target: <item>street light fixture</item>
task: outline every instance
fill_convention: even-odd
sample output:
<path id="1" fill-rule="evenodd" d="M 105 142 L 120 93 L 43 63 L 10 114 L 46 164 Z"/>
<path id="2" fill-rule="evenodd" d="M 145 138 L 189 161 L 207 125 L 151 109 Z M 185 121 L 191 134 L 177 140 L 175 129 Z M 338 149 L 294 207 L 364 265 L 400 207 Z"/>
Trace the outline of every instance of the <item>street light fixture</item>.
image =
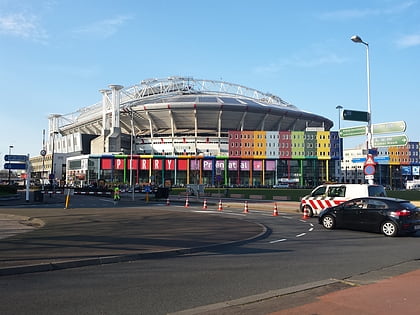
<path id="1" fill-rule="evenodd" d="M 8 174 L 8 185 L 12 184 L 11 183 L 11 170 L 9 167 Z M 11 154 L 11 150 L 14 146 L 13 145 L 9 145 L 9 157 Z"/>
<path id="2" fill-rule="evenodd" d="M 370 74 L 369 53 L 369 44 L 361 39 L 362 38 L 357 35 L 351 36 L 351 40 L 356 43 L 360 43 L 366 46 L 366 66 L 367 78 L 367 82 L 368 114 L 367 139 L 367 144 L 368 154 L 370 153 L 369 152 L 372 148 L 372 127 L 371 110 L 370 89 Z M 368 179 L 369 184 L 373 184 L 373 179 Z"/>
<path id="3" fill-rule="evenodd" d="M 340 135 L 341 123 L 341 111 L 343 108 L 343 106 L 339 105 L 337 105 L 336 108 L 338 111 L 338 137 L 339 159 L 340 177 L 341 180 L 341 166 L 342 156 L 341 139 Z"/>

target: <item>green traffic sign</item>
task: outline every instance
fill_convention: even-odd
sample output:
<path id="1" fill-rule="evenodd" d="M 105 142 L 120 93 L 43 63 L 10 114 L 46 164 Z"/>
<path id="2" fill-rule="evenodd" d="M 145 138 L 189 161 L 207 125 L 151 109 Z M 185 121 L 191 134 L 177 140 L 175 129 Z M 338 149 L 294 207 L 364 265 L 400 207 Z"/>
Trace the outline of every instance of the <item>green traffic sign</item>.
<path id="1" fill-rule="evenodd" d="M 399 135 L 395 136 L 383 137 L 373 138 L 373 146 L 375 147 L 379 147 L 398 146 L 404 146 L 408 144 L 408 137 L 405 135 Z"/>
<path id="2" fill-rule="evenodd" d="M 342 115 L 342 119 L 344 120 L 359 121 L 368 122 L 370 118 L 370 116 L 368 112 L 359 111 L 351 110 L 343 110 Z"/>
<path id="3" fill-rule="evenodd" d="M 390 122 L 386 123 L 374 124 L 372 126 L 372 133 L 375 134 L 382 134 L 398 132 L 405 132 L 406 128 L 406 124 L 405 121 L 398 121 L 396 122 Z"/>
<path id="4" fill-rule="evenodd" d="M 365 126 L 358 126 L 356 127 L 344 128 L 340 129 L 339 134 L 341 138 L 346 137 L 355 136 L 366 135 L 367 131 L 367 127 Z"/>

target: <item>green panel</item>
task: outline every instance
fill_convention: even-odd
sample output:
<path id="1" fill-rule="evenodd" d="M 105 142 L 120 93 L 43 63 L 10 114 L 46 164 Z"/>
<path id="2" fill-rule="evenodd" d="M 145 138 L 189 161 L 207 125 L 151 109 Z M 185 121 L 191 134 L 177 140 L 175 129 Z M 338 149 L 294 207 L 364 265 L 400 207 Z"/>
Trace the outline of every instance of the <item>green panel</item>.
<path id="1" fill-rule="evenodd" d="M 406 128 L 406 124 L 405 121 L 398 121 L 396 122 L 390 122 L 386 123 L 374 124 L 372 126 L 372 133 L 375 134 L 382 134 L 398 132 L 405 132 Z"/>
<path id="2" fill-rule="evenodd" d="M 340 129 L 340 137 L 346 137 L 355 136 L 366 135 L 367 133 L 367 126 L 358 126 L 356 127 L 344 128 Z"/>
<path id="3" fill-rule="evenodd" d="M 360 121 L 368 122 L 369 120 L 369 113 L 367 112 L 351 110 L 343 110 L 342 115 L 343 120 Z"/>
<path id="4" fill-rule="evenodd" d="M 399 136 L 395 136 L 383 137 L 373 138 L 373 146 L 376 147 L 398 146 L 403 146 L 407 145 L 408 141 L 408 137 L 405 135 L 397 135 Z"/>

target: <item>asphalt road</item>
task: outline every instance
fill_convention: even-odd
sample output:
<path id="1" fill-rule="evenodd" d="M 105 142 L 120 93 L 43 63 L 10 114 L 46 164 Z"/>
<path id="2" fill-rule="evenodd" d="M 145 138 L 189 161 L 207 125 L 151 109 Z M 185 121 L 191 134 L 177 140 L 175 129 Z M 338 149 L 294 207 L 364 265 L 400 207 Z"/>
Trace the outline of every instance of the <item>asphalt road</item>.
<path id="1" fill-rule="evenodd" d="M 379 234 L 340 230 L 326 231 L 316 223 L 316 219 L 302 220 L 298 213 L 281 213 L 274 218 L 269 210 L 250 210 L 250 214 L 244 215 L 241 208 L 216 211 L 210 209 L 204 212 L 198 204 L 187 209 L 181 205 L 172 207 L 171 211 L 180 216 L 198 216 L 197 220 L 183 226 L 196 228 L 197 224 L 214 225 L 221 234 L 236 236 L 237 222 L 253 222 L 267 226 L 272 232 L 266 237 L 252 242 L 161 259 L 148 259 L 119 263 L 1 277 L 0 282 L 4 289 L 0 298 L 0 313 L 5 314 L 75 314 L 145 314 L 190 313 L 223 314 L 219 309 L 211 307 L 216 304 L 243 298 L 308 284 L 336 279 L 345 279 L 417 259 L 420 245 L 418 234 L 414 237 L 386 238 Z M 272 304 L 267 304 L 244 308 L 230 308 L 228 314 L 265 314 L 298 302 L 291 297 Z M 84 218 L 82 225 L 87 231 L 107 235 L 110 229 L 99 229 L 104 223 L 94 216 Z M 59 220 L 58 208 L 50 208 L 49 215 L 61 228 L 56 230 L 72 231 L 73 224 L 67 225 Z M 69 212 L 70 219 L 78 221 L 88 209 L 76 210 L 77 214 Z M 154 205 L 155 212 L 166 213 L 168 209 L 163 205 Z M 164 225 L 169 230 L 174 216 L 168 216 Z M 128 224 L 119 221 L 121 234 Z M 301 298 L 310 300 L 313 289 Z M 110 215 L 107 224 L 115 220 L 114 214 Z M 41 209 L 22 209 L 15 211 L 37 211 Z M 36 242 L 46 247 L 50 245 Z"/>

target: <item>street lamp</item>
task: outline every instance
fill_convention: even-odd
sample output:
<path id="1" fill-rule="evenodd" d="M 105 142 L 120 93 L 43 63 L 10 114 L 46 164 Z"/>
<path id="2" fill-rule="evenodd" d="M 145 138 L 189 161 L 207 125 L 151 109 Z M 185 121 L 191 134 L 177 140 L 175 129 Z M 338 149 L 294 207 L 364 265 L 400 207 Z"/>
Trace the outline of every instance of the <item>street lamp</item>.
<path id="1" fill-rule="evenodd" d="M 55 160 L 54 162 L 55 154 L 55 136 L 59 133 L 56 131 L 53 132 L 52 145 L 52 153 L 51 170 L 50 179 L 51 187 L 54 191 L 55 175 Z"/>
<path id="2" fill-rule="evenodd" d="M 351 40 L 356 43 L 360 43 L 366 46 L 366 66 L 367 78 L 367 82 L 368 114 L 367 139 L 367 144 L 368 154 L 370 153 L 369 152 L 372 148 L 372 124 L 371 111 L 370 90 L 370 74 L 369 53 L 369 44 L 361 39 L 362 38 L 357 35 L 351 36 Z M 368 179 L 369 184 L 373 184 L 373 179 Z"/>
<path id="3" fill-rule="evenodd" d="M 341 128 L 341 111 L 343 108 L 343 106 L 339 105 L 337 105 L 336 108 L 338 111 L 338 139 L 339 157 L 339 167 L 340 173 L 339 177 L 341 181 L 341 168 L 342 154 L 341 149 L 342 151 L 341 144 L 340 130 Z"/>
<path id="4" fill-rule="evenodd" d="M 12 184 L 11 183 L 11 170 L 9 167 L 8 174 L 8 185 Z M 9 145 L 9 157 L 11 154 L 11 150 L 14 146 L 13 145 Z"/>

